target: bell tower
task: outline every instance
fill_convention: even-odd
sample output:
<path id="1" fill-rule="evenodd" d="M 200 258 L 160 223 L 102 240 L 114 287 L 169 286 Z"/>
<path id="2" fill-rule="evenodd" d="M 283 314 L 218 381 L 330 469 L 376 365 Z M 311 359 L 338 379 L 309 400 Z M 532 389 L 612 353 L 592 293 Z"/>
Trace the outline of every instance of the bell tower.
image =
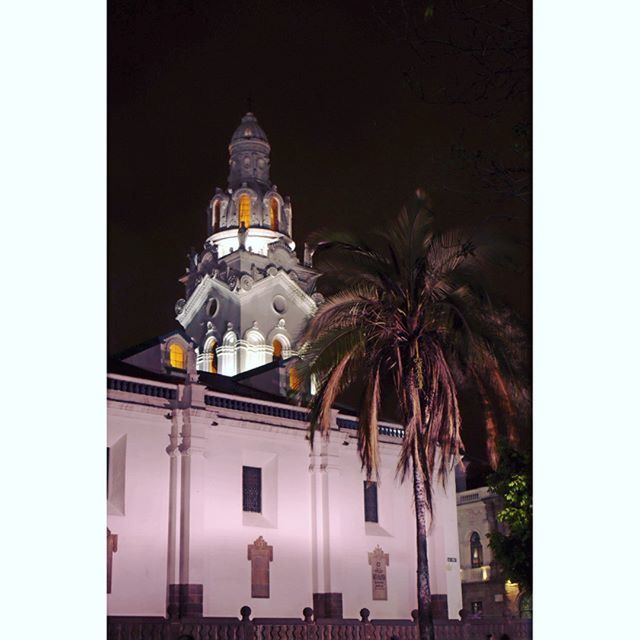
<path id="1" fill-rule="evenodd" d="M 207 236 L 202 252 L 192 251 L 189 255 L 189 265 L 182 279 L 187 294 L 175 304 L 176 318 L 197 345 L 197 365 L 199 370 L 231 376 L 297 354 L 299 346 L 297 339 L 308 317 L 314 313 L 323 296 L 314 291 L 318 274 L 312 269 L 308 256 L 302 265 L 297 258 L 292 233 L 292 210 L 290 198 L 281 196 L 270 178 L 270 145 L 254 114 L 249 112 L 242 119 L 232 136 L 229 147 L 229 173 L 227 190 L 217 188 L 207 210 Z"/>

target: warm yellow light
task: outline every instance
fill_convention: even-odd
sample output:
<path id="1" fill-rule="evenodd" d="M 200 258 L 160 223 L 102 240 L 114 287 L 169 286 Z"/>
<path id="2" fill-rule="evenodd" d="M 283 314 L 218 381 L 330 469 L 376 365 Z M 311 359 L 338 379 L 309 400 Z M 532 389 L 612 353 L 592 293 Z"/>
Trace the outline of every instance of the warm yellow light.
<path id="1" fill-rule="evenodd" d="M 299 389 L 300 382 L 298 374 L 295 368 L 291 367 L 289 371 L 289 383 L 290 389 L 295 390 Z"/>
<path id="2" fill-rule="evenodd" d="M 185 368 L 184 357 L 184 351 L 182 347 L 176 343 L 172 343 L 169 348 L 169 358 L 170 366 L 174 368 L 183 369 Z"/>
<path id="3" fill-rule="evenodd" d="M 213 374 L 217 373 L 217 357 L 216 350 L 217 344 L 215 341 L 211 346 L 208 355 L 208 360 L 209 360 L 208 364 L 209 372 Z"/>
<path id="4" fill-rule="evenodd" d="M 250 228 L 251 212 L 251 205 L 250 196 L 246 194 L 240 195 L 239 204 L 239 216 L 238 223 L 241 227 L 243 221 L 246 229 Z"/>
<path id="5" fill-rule="evenodd" d="M 270 226 L 271 230 L 278 231 L 278 202 L 275 198 L 271 198 L 270 209 Z"/>
<path id="6" fill-rule="evenodd" d="M 282 355 L 283 351 L 282 344 L 278 339 L 274 340 L 272 344 L 273 348 L 273 360 L 278 360 L 282 359 Z"/>

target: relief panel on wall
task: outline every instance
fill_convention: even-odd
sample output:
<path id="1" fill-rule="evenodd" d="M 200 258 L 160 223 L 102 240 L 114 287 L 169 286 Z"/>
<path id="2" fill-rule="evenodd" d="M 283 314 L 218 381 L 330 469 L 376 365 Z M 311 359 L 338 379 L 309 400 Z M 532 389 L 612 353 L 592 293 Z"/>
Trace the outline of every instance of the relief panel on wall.
<path id="1" fill-rule="evenodd" d="M 378 544 L 373 552 L 368 553 L 369 563 L 371 567 L 372 591 L 372 600 L 387 600 L 387 581 L 386 568 L 389 564 L 389 554 L 385 553 Z"/>
<path id="2" fill-rule="evenodd" d="M 273 559 L 273 548 L 260 536 L 254 543 L 248 546 L 248 559 L 251 563 L 251 597 L 256 598 L 270 598 L 270 583 L 269 564 Z"/>

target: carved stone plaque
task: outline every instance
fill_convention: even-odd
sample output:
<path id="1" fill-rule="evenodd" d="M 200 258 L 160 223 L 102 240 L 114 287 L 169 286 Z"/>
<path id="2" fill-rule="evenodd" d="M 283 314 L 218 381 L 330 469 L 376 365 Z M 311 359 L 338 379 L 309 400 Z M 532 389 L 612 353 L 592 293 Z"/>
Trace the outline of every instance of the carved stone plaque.
<path id="1" fill-rule="evenodd" d="M 270 598 L 270 585 L 269 564 L 273 559 L 273 548 L 260 536 L 254 543 L 248 546 L 248 560 L 251 561 L 251 597 L 256 598 Z"/>
<path id="2" fill-rule="evenodd" d="M 112 534 L 107 527 L 107 594 L 111 593 L 112 563 L 113 557 L 113 553 L 117 552 L 117 548 L 118 534 Z"/>
<path id="3" fill-rule="evenodd" d="M 383 552 L 378 544 L 372 553 L 368 553 L 369 563 L 372 568 L 372 600 L 387 600 L 387 583 L 386 568 L 389 563 L 389 555 Z"/>

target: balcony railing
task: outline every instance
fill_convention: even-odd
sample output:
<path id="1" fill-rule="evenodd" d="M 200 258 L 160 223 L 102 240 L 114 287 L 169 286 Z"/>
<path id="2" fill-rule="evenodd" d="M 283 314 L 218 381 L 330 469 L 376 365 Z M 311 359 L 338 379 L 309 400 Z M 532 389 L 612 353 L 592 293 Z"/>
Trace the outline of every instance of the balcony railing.
<path id="1" fill-rule="evenodd" d="M 169 400 L 176 400 L 176 389 L 174 388 L 159 386 L 151 384 L 137 382 L 126 379 L 107 377 L 107 388 L 112 390 L 144 395 L 154 397 L 163 398 Z"/>
<path id="2" fill-rule="evenodd" d="M 388 425 L 379 424 L 379 433 L 382 435 L 400 438 L 404 437 L 404 429 L 400 427 L 396 427 Z M 346 429 L 357 430 L 358 428 L 358 422 L 357 420 L 338 417 L 337 422 L 338 427 Z"/>

